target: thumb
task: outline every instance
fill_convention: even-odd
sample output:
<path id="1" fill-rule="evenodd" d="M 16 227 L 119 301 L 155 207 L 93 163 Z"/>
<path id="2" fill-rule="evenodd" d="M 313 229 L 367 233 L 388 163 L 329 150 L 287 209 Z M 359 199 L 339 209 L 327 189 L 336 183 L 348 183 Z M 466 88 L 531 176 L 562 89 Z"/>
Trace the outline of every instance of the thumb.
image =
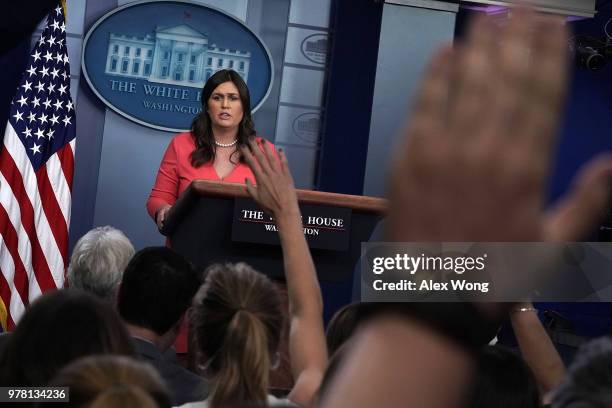
<path id="1" fill-rule="evenodd" d="M 607 153 L 594 159 L 585 165 L 574 180 L 571 191 L 558 202 L 555 207 L 546 214 L 544 225 L 544 236 L 547 241 L 576 241 L 581 239 L 599 223 L 604 215 L 610 202 L 610 195 L 612 191 L 612 154 Z"/>

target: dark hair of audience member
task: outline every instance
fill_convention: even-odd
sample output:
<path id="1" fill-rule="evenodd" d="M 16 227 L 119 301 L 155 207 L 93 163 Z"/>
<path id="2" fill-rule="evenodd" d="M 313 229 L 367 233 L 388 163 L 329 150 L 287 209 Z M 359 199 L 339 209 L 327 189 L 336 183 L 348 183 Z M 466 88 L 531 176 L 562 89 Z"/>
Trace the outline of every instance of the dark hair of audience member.
<path id="1" fill-rule="evenodd" d="M 551 406 L 555 408 L 595 408 L 612 406 L 612 339 L 608 337 L 603 337 L 588 342 L 580 348 L 569 368 L 564 382 L 554 391 Z"/>
<path id="2" fill-rule="evenodd" d="M 520 356 L 503 347 L 497 346 L 486 346 L 481 349 L 477 356 L 473 385 L 467 399 L 466 408 L 536 408 L 541 406 L 540 397 L 535 379 L 530 369 Z"/>
<path id="3" fill-rule="evenodd" d="M 336 348 L 330 358 L 322 380 L 317 394 L 317 400 L 322 401 L 323 397 L 331 390 L 330 386 L 343 362 L 345 358 L 350 351 L 350 345 L 346 343 L 342 343 L 337 349 Z"/>
<path id="4" fill-rule="evenodd" d="M 114 354 L 132 356 L 134 352 L 128 333 L 110 304 L 88 293 L 72 289 L 49 292 L 35 301 L 25 313 L 7 343 L 4 351 L 0 356 L 0 386 L 45 386 L 60 369 L 72 361 L 84 356 L 99 354 Z"/>
<path id="5" fill-rule="evenodd" d="M 128 323 L 147 328 L 158 334 L 162 335 L 176 325 L 189 306 L 200 284 L 198 275 L 192 264 L 183 257 L 170 249 L 165 247 L 150 247 L 137 252 L 126 267 L 119 290 L 118 299 L 118 310 L 121 317 Z"/>
<path id="6" fill-rule="evenodd" d="M 339 309 L 332 317 L 328 324 L 326 331 L 326 339 L 329 355 L 333 356 L 336 351 L 353 335 L 356 330 L 364 321 L 369 315 L 369 313 L 373 308 L 370 303 L 352 303 Z"/>
<path id="7" fill-rule="evenodd" d="M 156 370 L 146 363 L 122 356 L 90 356 L 75 361 L 62 369 L 51 382 L 50 387 L 69 387 L 70 402 L 62 406 L 71 407 L 120 407 L 163 408 L 171 406 L 169 392 Z"/>
<path id="8" fill-rule="evenodd" d="M 269 371 L 280 342 L 283 320 L 280 297 L 273 283 L 266 277 L 244 263 L 211 265 L 207 270 L 207 277 L 195 297 L 192 317 L 192 327 L 196 335 L 196 341 L 199 351 L 206 360 L 206 370 L 211 380 L 211 391 L 208 402 L 211 408 L 233 405 L 261 404 L 266 407 Z"/>

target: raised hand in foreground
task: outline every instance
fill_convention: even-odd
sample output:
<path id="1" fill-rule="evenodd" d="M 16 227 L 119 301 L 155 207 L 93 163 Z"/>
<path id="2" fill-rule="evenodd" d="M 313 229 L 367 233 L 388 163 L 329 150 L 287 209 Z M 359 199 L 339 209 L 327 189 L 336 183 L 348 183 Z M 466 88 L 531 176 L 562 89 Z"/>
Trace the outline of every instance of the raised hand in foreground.
<path id="1" fill-rule="evenodd" d="M 279 150 L 278 160 L 267 145 L 262 148 L 252 142 L 249 149 L 243 148 L 242 153 L 253 172 L 256 180 L 256 187 L 247 180 L 247 189 L 252 198 L 261 206 L 272 214 L 278 228 L 282 248 L 289 303 L 290 332 L 289 337 L 289 349 L 292 373 L 296 383 L 287 398 L 301 406 L 307 407 L 312 405 L 327 365 L 327 350 L 325 340 L 323 321 L 323 303 L 314 265 L 309 249 L 304 236 L 299 207 L 293 181 L 284 152 Z"/>
<path id="2" fill-rule="evenodd" d="M 606 180 L 612 173 L 612 162 L 609 156 L 600 159 L 586 167 L 572 193 L 552 212 L 546 213 L 544 209 L 548 176 L 566 89 L 568 57 L 567 36 L 564 18 L 538 15 L 528 10 L 518 8 L 505 27 L 499 28 L 488 18 L 479 18 L 471 25 L 466 43 L 455 50 L 446 47 L 436 55 L 427 73 L 400 152 L 395 159 L 390 186 L 391 200 L 389 239 L 399 241 L 516 241 L 577 240 L 594 225 L 603 210 L 609 185 Z"/>

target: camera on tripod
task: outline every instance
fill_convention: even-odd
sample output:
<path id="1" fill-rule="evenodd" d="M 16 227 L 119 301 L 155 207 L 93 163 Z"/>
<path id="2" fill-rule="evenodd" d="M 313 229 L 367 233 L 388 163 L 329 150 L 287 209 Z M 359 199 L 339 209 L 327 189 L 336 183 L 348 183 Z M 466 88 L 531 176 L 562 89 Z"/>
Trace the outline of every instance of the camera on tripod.
<path id="1" fill-rule="evenodd" d="M 588 36 L 577 36 L 574 40 L 573 49 L 576 61 L 580 67 L 586 68 L 592 71 L 600 71 L 606 64 L 608 58 L 612 57 L 612 43 L 604 39 Z"/>

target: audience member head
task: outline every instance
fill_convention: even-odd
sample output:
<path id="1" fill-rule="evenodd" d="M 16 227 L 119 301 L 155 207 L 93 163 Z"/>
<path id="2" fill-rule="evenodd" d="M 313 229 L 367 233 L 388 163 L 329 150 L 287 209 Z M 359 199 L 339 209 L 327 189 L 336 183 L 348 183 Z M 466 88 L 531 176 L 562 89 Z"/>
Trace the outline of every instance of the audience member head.
<path id="1" fill-rule="evenodd" d="M 192 327 L 195 332 L 197 345 L 202 357 L 206 359 L 206 369 L 212 381 L 212 388 L 209 398 L 209 406 L 214 408 L 231 404 L 265 403 L 267 394 L 269 370 L 274 363 L 281 336 L 283 321 L 280 298 L 276 288 L 270 280 L 244 263 L 211 265 L 207 270 L 207 275 L 194 300 L 194 308 L 192 316 Z"/>
<path id="2" fill-rule="evenodd" d="M 332 390 L 331 385 L 350 351 L 350 345 L 345 342 L 339 345 L 333 352 L 330 349 L 330 358 L 317 394 L 317 400 L 322 401 L 326 395 Z"/>
<path id="3" fill-rule="evenodd" d="M 336 351 L 354 334 L 357 329 L 364 321 L 369 311 L 372 307 L 370 303 L 352 303 L 341 308 L 335 313 L 328 324 L 326 332 L 326 339 L 329 355 L 333 356 Z"/>
<path id="4" fill-rule="evenodd" d="M 99 354 L 133 355 L 134 353 L 128 333 L 110 304 L 88 293 L 72 289 L 49 292 L 35 301 L 25 313 L 8 341 L 5 349 L 0 358 L 0 386 L 44 386 L 63 367 L 72 361 L 84 356 Z"/>
<path id="5" fill-rule="evenodd" d="M 137 252 L 127 265 L 119 290 L 118 301 L 118 312 L 125 322 L 131 325 L 148 329 L 161 336 L 171 333 L 176 334 L 182 317 L 190 305 L 194 295 L 200 284 L 199 278 L 193 266 L 185 258 L 168 248 L 164 247 L 150 247 Z"/>
<path id="6" fill-rule="evenodd" d="M 62 406 L 73 407 L 121 407 L 162 408 L 171 406 L 169 393 L 161 378 L 155 369 L 146 363 L 122 356 L 90 356 L 75 361 L 62 369 L 53 380 L 50 385 L 56 387 L 69 387 L 70 397 L 70 402 Z"/>
<path id="7" fill-rule="evenodd" d="M 608 336 L 593 340 L 581 347 L 569 368 L 565 380 L 553 395 L 552 408 L 595 408 L 612 406 L 612 340 Z"/>
<path id="8" fill-rule="evenodd" d="M 520 356 L 507 349 L 497 346 L 485 346 L 477 355 L 475 376 L 472 389 L 468 396 L 466 407 L 475 408 L 488 408 L 492 407 L 501 408 L 535 408 L 540 407 L 540 397 L 535 379 L 530 369 Z"/>
<path id="9" fill-rule="evenodd" d="M 105 226 L 92 229 L 79 239 L 73 251 L 68 270 L 67 278 L 70 287 L 87 291 L 115 303 L 116 292 L 124 270 L 130 259 L 134 254 L 134 248 L 129 240 L 121 231 L 109 226 Z"/>

